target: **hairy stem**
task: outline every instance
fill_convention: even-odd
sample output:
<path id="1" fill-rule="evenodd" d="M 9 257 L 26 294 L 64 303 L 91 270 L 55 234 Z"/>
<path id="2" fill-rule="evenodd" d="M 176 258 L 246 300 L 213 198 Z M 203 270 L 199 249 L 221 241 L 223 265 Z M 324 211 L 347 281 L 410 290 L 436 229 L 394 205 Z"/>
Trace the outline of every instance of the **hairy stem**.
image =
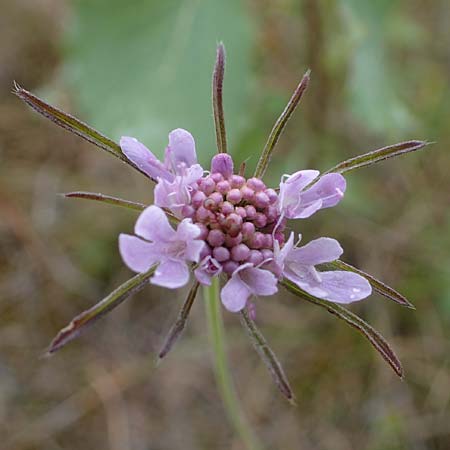
<path id="1" fill-rule="evenodd" d="M 219 286 L 217 278 L 213 278 L 211 287 L 204 289 L 205 300 L 210 342 L 212 347 L 216 380 L 223 403 L 230 422 L 248 450 L 260 450 L 261 448 L 255 436 L 250 428 L 244 415 L 233 382 L 226 354 L 225 343 L 225 333 L 221 310 L 221 305 L 219 297 Z"/>

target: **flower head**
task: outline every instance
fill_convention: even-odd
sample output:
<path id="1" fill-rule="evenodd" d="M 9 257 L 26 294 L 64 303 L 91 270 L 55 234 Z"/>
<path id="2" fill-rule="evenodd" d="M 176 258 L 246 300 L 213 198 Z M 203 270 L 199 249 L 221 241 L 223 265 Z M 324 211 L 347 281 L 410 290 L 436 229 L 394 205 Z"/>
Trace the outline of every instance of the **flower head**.
<path id="1" fill-rule="evenodd" d="M 285 277 L 310 294 L 338 303 L 350 303 L 366 297 L 371 293 L 370 285 L 361 275 L 340 271 L 319 272 L 314 266 L 338 259 L 342 252 L 340 245 L 333 239 L 321 238 L 297 249 L 293 244 L 293 232 L 286 244 L 284 232 L 287 219 L 307 218 L 319 210 L 336 205 L 343 197 L 346 185 L 343 176 L 333 173 L 327 174 L 320 178 L 317 170 L 304 170 L 282 178 L 279 189 L 268 188 L 259 177 L 248 178 L 234 173 L 234 164 L 230 155 L 221 153 L 212 158 L 211 171 L 206 173 L 196 164 L 194 140 L 188 132 L 178 129 L 170 133 L 165 163 L 167 171 L 158 175 L 155 193 L 155 205 L 166 208 L 182 221 L 175 232 L 170 226 L 163 210 L 155 206 L 144 211 L 138 220 L 135 232 L 142 238 L 125 235 L 120 236 L 120 248 L 123 259 L 132 270 L 144 272 L 154 264 L 159 264 L 151 283 L 173 288 L 186 284 L 189 276 L 186 261 L 199 262 L 198 267 L 193 271 L 200 284 L 209 285 L 212 278 L 224 273 L 227 280 L 221 292 L 222 302 L 229 311 L 236 312 L 242 310 L 251 296 L 267 296 L 276 293 L 278 281 Z M 133 141 L 136 148 L 143 152 L 145 147 Z M 132 154 L 137 164 L 136 151 Z"/>

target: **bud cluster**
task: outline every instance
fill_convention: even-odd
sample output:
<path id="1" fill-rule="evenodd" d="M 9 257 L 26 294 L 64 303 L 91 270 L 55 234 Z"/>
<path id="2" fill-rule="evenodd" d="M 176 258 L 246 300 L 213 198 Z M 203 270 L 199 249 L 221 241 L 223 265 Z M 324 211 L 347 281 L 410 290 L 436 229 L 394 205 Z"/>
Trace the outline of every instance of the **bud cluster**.
<path id="1" fill-rule="evenodd" d="M 285 226 L 284 220 L 278 224 L 280 216 L 277 206 L 278 194 L 274 189 L 267 188 L 262 180 L 255 178 L 246 179 L 240 175 L 233 174 L 231 170 L 214 171 L 198 180 L 191 192 L 191 202 L 182 209 L 182 216 L 191 218 L 196 225 L 201 229 L 201 238 L 207 243 L 201 258 L 210 255 L 220 263 L 225 273 L 232 274 L 239 265 L 245 263 L 250 263 L 257 265 L 268 259 L 273 257 L 273 239 L 277 239 L 281 246 L 284 241 L 283 230 Z M 219 157 L 227 157 L 220 154 Z"/>

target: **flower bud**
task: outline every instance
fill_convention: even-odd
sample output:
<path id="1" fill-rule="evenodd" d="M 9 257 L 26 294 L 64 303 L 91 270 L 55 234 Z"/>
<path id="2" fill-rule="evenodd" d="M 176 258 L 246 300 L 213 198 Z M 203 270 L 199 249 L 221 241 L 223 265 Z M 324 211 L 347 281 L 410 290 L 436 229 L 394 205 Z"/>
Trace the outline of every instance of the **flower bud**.
<path id="1" fill-rule="evenodd" d="M 224 180 L 219 182 L 216 185 L 216 189 L 219 193 L 224 195 L 225 194 L 231 189 L 229 181 Z"/>
<path id="2" fill-rule="evenodd" d="M 243 199 L 247 201 L 252 201 L 254 196 L 254 190 L 249 187 L 246 185 L 244 185 L 240 190 L 241 194 Z"/>
<path id="3" fill-rule="evenodd" d="M 248 205 L 246 206 L 245 206 L 247 217 L 247 219 L 252 220 L 255 218 L 256 214 L 256 208 L 252 205 Z"/>
<path id="4" fill-rule="evenodd" d="M 209 232 L 207 240 L 210 245 L 214 247 L 218 247 L 222 245 L 223 244 L 225 240 L 225 236 L 223 232 L 219 229 L 214 229 Z"/>
<path id="5" fill-rule="evenodd" d="M 233 205 L 230 202 L 226 201 L 222 203 L 221 208 L 221 212 L 225 215 L 231 214 L 231 213 L 235 211 L 235 209 Z"/>
<path id="6" fill-rule="evenodd" d="M 253 264 L 256 266 L 261 263 L 263 262 L 263 256 L 261 252 L 262 251 L 255 250 L 251 250 L 246 262 L 248 262 Z"/>
<path id="7" fill-rule="evenodd" d="M 262 191 L 266 189 L 266 187 L 263 181 L 257 178 L 254 177 L 247 180 L 247 186 L 257 192 Z"/>
<path id="8" fill-rule="evenodd" d="M 242 199 L 242 195 L 240 190 L 238 189 L 231 189 L 227 194 L 226 198 L 230 203 L 235 204 L 239 203 Z"/>
<path id="9" fill-rule="evenodd" d="M 206 197 L 205 193 L 199 190 L 200 191 L 196 191 L 192 196 L 192 198 L 191 202 L 193 207 L 197 208 L 201 205 L 202 205 Z"/>
<path id="10" fill-rule="evenodd" d="M 230 252 L 226 247 L 220 246 L 219 247 L 215 247 L 212 252 L 213 256 L 217 261 L 222 262 L 226 261 L 230 259 Z"/>
<path id="11" fill-rule="evenodd" d="M 239 244 L 231 249 L 231 259 L 235 261 L 240 262 L 245 260 L 249 257 L 250 251 L 250 249 L 244 244 Z"/>
<path id="12" fill-rule="evenodd" d="M 230 178 L 233 173 L 233 161 L 230 155 L 223 153 L 219 153 L 212 158 L 211 165 L 211 173 L 218 173 L 222 174 L 225 179 Z"/>
<path id="13" fill-rule="evenodd" d="M 237 262 L 230 260 L 224 263 L 222 267 L 223 268 L 223 272 L 229 275 L 231 275 L 239 266 L 239 264 Z"/>
<path id="14" fill-rule="evenodd" d="M 239 175 L 232 175 L 231 180 L 231 187 L 234 188 L 241 188 L 245 183 L 245 178 Z"/>

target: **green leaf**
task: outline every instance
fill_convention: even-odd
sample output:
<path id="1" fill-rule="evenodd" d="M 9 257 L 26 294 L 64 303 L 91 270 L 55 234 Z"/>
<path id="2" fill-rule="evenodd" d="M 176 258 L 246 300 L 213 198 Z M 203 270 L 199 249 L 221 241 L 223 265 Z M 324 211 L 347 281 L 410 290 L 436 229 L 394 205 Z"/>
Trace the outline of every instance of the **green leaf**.
<path id="1" fill-rule="evenodd" d="M 217 148 L 219 153 L 227 153 L 227 147 L 225 123 L 223 105 L 223 85 L 225 66 L 225 50 L 223 45 L 221 42 L 217 48 L 216 62 L 213 74 L 213 86 L 212 90 L 213 108 L 215 127 Z"/>
<path id="2" fill-rule="evenodd" d="M 298 297 L 324 308 L 329 312 L 348 324 L 364 335 L 399 377 L 403 378 L 404 374 L 402 366 L 398 358 L 393 350 L 383 336 L 371 326 L 359 317 L 346 309 L 336 304 L 313 296 L 307 293 L 302 290 L 289 280 L 284 279 L 281 283 L 286 289 Z"/>
<path id="3" fill-rule="evenodd" d="M 199 286 L 199 282 L 196 281 L 189 292 L 187 297 L 180 311 L 175 324 L 171 328 L 158 355 L 159 359 L 164 358 L 169 352 L 173 346 L 184 330 L 189 314 L 198 291 Z"/>
<path id="4" fill-rule="evenodd" d="M 372 164 L 394 157 L 419 150 L 430 144 L 429 142 L 416 140 L 411 140 L 384 147 L 352 158 L 344 161 L 338 164 L 325 172 L 326 173 L 342 173 L 372 165 Z"/>
<path id="5" fill-rule="evenodd" d="M 273 351 L 269 346 L 263 335 L 259 330 L 254 322 L 250 317 L 246 309 L 241 311 L 241 322 L 246 330 L 255 349 L 268 369 L 275 383 L 282 394 L 291 402 L 295 405 L 295 400 L 294 395 L 280 362 Z"/>
<path id="6" fill-rule="evenodd" d="M 259 178 L 263 177 L 269 165 L 273 151 L 282 133 L 300 101 L 303 94 L 307 88 L 310 78 L 310 69 L 305 74 L 295 90 L 287 105 L 275 123 L 268 138 L 255 170 L 254 176 Z"/>
<path id="7" fill-rule="evenodd" d="M 247 126 L 250 106 L 247 100 L 253 81 L 251 67 L 253 62 L 251 52 L 253 36 L 247 5 L 239 0 L 222 1 L 178 0 L 131 0 L 127 2 L 120 0 L 76 0 L 74 4 L 74 21 L 68 41 L 64 72 L 73 88 L 74 98 L 84 115 L 97 126 L 116 138 L 122 135 L 134 136 L 146 144 L 158 155 L 162 155 L 162 149 L 166 147 L 168 131 L 178 127 L 188 129 L 195 137 L 199 156 L 205 160 L 214 146 L 214 132 L 211 117 L 211 81 L 217 41 L 225 42 L 230 63 L 227 69 L 225 108 L 228 126 L 232 129 L 235 140 Z"/>
<path id="8" fill-rule="evenodd" d="M 73 133 L 94 144 L 124 161 L 128 163 L 128 159 L 124 156 L 119 145 L 102 134 L 76 118 L 47 103 L 43 100 L 21 87 L 15 82 L 13 93 L 26 103 L 37 112 L 63 128 Z"/>
<path id="9" fill-rule="evenodd" d="M 107 204 L 123 207 L 134 210 L 139 211 L 143 211 L 147 205 L 141 203 L 130 201 L 107 195 L 99 193 L 86 192 L 82 191 L 73 192 L 62 194 L 67 198 L 76 198 L 97 201 Z"/>
<path id="10" fill-rule="evenodd" d="M 139 274 L 125 282 L 97 304 L 77 316 L 65 327 L 59 332 L 50 344 L 47 354 L 49 355 L 55 352 L 77 337 L 88 327 L 120 304 L 130 296 L 143 289 L 148 283 L 149 278 L 151 277 L 156 269 L 156 265 L 145 272 Z"/>
<path id="11" fill-rule="evenodd" d="M 385 297 L 403 306 L 413 309 L 415 308 L 404 296 L 391 287 L 382 282 L 371 275 L 340 260 L 337 260 L 330 263 L 324 264 L 324 266 L 335 269 L 343 270 L 353 272 L 358 274 L 362 276 L 368 280 L 374 290 Z"/>

